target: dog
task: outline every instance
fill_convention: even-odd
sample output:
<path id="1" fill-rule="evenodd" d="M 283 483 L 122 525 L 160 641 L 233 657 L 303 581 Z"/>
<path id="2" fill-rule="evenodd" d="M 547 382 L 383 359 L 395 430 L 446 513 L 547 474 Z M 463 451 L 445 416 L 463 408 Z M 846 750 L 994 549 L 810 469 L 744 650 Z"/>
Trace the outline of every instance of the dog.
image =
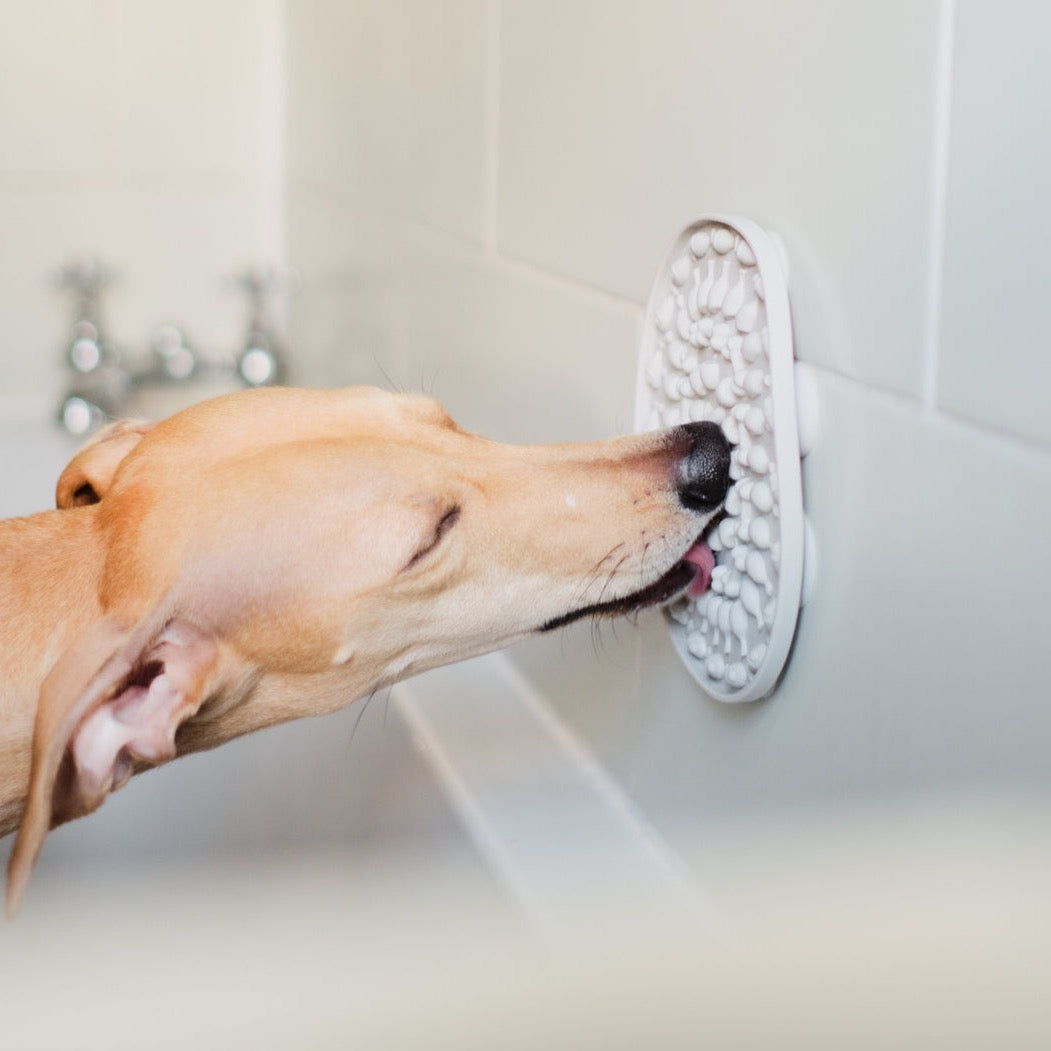
<path id="1" fill-rule="evenodd" d="M 157 424 L 112 424 L 74 458 L 57 481 L 56 510 L 0 522 L 0 688 L 0 835 L 19 829 L 8 869 L 7 911 L 15 910 L 48 829 L 93 811 L 135 772 L 269 725 L 329 711 L 427 668 L 481 654 L 583 617 L 619 614 L 662 602 L 698 585 L 705 529 L 722 506 L 730 481 L 731 445 L 712 422 L 591 443 L 537 446 L 501 445 L 461 430 L 432 399 L 365 388 L 310 390 L 277 387 L 239 392 L 200 403 Z"/>

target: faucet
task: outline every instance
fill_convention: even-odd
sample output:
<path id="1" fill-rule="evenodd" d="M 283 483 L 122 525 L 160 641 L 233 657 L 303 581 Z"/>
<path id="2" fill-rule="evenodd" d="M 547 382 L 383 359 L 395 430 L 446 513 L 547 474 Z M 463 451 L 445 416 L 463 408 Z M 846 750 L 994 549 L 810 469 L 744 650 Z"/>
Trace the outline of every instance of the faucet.
<path id="1" fill-rule="evenodd" d="M 276 305 L 285 288 L 282 277 L 272 268 L 254 268 L 238 276 L 237 282 L 247 295 L 249 307 L 246 333 L 238 350 L 204 353 L 192 345 L 181 328 L 171 324 L 159 325 L 153 332 L 147 353 L 131 355 L 108 338 L 101 310 L 102 293 L 117 275 L 94 258 L 73 260 L 58 272 L 58 285 L 75 296 L 74 319 L 63 355 L 67 383 L 58 411 L 59 422 L 70 435 L 85 436 L 107 420 L 128 414 L 128 404 L 139 389 L 180 384 L 199 378 L 227 379 L 249 388 L 283 383 L 287 374 L 287 359 L 276 316 Z"/>
<path id="2" fill-rule="evenodd" d="M 64 367 L 70 375 L 67 392 L 60 405 L 59 420 L 68 432 L 75 435 L 85 435 L 98 426 L 105 418 L 116 416 L 127 393 L 128 378 L 120 366 L 120 353 L 106 336 L 101 316 L 100 301 L 103 290 L 113 280 L 114 274 L 93 257 L 71 261 L 58 272 L 57 284 L 62 288 L 73 292 L 76 300 L 73 322 L 64 352 Z"/>

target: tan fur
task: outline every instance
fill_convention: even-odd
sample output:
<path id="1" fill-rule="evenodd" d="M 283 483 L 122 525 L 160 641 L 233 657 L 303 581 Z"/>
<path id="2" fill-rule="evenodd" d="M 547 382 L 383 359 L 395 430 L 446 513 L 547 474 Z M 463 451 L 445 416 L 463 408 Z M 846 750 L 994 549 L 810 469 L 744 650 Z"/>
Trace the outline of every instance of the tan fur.
<path id="1" fill-rule="evenodd" d="M 48 827 L 92 810 L 133 771 L 268 725 L 329 711 L 410 674 L 502 646 L 573 610 L 628 595 L 653 582 L 680 559 L 708 518 L 682 508 L 675 491 L 675 468 L 685 449 L 668 433 L 577 445 L 524 447 L 502 446 L 463 432 L 431 400 L 362 389 L 336 391 L 270 390 L 243 392 L 204 403 L 154 426 L 134 424 L 111 428 L 73 460 L 58 482 L 59 510 L 0 523 L 0 834 L 21 826 L 9 872 L 8 903 L 15 906 Z"/>

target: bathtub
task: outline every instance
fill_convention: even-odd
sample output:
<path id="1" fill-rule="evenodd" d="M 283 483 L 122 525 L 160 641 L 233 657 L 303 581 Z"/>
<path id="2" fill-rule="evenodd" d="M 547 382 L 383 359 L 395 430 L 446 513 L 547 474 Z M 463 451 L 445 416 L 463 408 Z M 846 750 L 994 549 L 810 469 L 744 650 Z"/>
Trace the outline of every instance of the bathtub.
<path id="1" fill-rule="evenodd" d="M 255 734 L 136 777 L 94 815 L 51 832 L 18 920 L 0 933 L 0 998 L 6 1047 L 130 1048 L 187 1046 L 456 1048 L 773 1046 L 883 1046 L 903 1031 L 939 1032 L 945 1045 L 1047 1046 L 1046 963 L 1051 927 L 1045 877 L 1050 862 L 1046 809 L 1010 799 L 961 813 L 959 800 L 918 815 L 898 810 L 815 823 L 781 820 L 719 838 L 710 826 L 698 854 L 720 902 L 717 910 L 686 867 L 503 654 L 428 672 L 365 706 Z M 25 514 L 49 505 L 54 480 L 74 446 L 52 426 L 0 423 L 1 515 Z M 984 995 L 959 998 L 960 988 L 981 988 Z"/>

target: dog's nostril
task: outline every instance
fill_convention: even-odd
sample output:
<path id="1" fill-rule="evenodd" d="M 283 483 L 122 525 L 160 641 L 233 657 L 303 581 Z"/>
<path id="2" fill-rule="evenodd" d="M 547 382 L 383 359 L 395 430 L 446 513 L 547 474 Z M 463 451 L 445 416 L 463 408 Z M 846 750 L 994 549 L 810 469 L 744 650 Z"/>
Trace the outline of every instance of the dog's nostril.
<path id="1" fill-rule="evenodd" d="M 731 446 L 720 427 L 712 421 L 684 425 L 683 429 L 689 437 L 690 447 L 679 466 L 679 495 L 681 503 L 689 509 L 699 511 L 711 511 L 717 508 L 725 498 L 730 482 L 729 474 L 731 453 Z"/>

